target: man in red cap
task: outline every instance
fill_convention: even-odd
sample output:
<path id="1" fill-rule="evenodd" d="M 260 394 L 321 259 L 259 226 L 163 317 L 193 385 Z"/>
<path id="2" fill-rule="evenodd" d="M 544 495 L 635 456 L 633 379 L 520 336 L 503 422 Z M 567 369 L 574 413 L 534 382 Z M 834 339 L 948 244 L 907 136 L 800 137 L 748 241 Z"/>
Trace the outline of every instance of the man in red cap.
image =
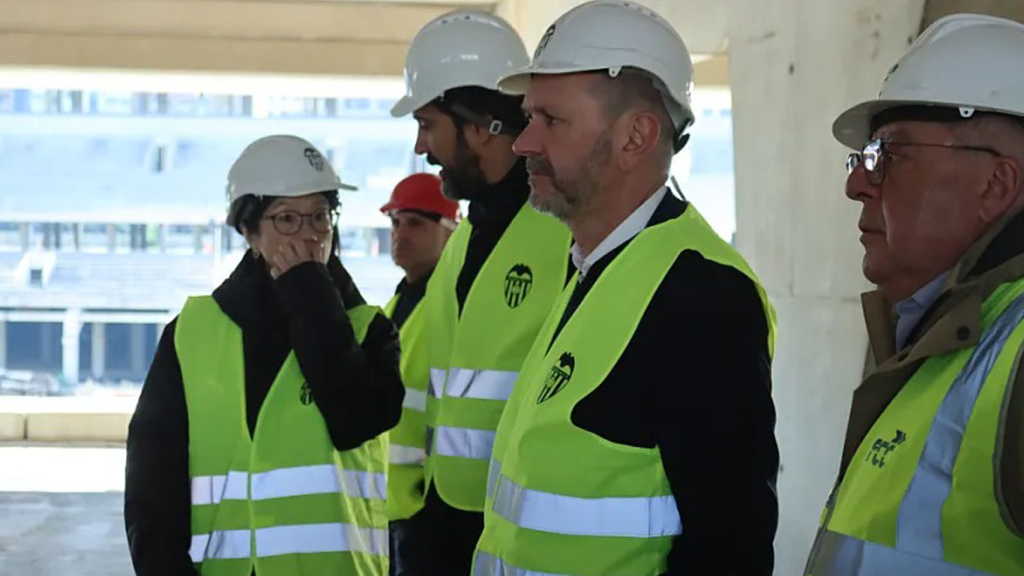
<path id="1" fill-rule="evenodd" d="M 392 219 L 391 250 L 393 261 L 407 273 L 397 291 L 400 296 L 409 286 L 420 286 L 420 296 L 430 274 L 436 264 L 451 233 L 455 228 L 459 208 L 458 203 L 445 197 L 441 191 L 441 180 L 432 174 L 418 173 L 409 176 L 397 184 L 388 203 L 381 208 L 382 212 Z"/>
<path id="2" fill-rule="evenodd" d="M 391 218 L 392 259 L 407 274 L 384 310 L 399 330 L 401 346 L 401 372 L 406 392 L 400 424 L 390 432 L 389 475 L 387 508 L 391 526 L 393 555 L 392 574 L 396 570 L 399 556 L 394 552 L 404 545 L 404 535 L 424 504 L 424 471 L 426 432 L 426 392 L 430 375 L 426 344 L 425 316 L 418 305 L 425 294 L 427 283 L 456 224 L 459 205 L 442 194 L 440 178 L 430 174 L 418 173 L 405 178 L 394 188 L 390 201 L 380 209 Z"/>

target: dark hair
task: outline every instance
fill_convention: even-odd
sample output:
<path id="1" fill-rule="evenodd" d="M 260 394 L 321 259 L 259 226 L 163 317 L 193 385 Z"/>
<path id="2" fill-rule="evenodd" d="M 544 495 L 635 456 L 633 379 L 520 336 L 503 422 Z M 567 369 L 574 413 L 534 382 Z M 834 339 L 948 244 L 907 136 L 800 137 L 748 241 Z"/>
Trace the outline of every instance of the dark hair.
<path id="1" fill-rule="evenodd" d="M 442 97 L 432 101 L 435 106 L 453 119 L 456 129 L 460 132 L 467 123 L 476 123 L 471 119 L 460 113 L 458 109 L 468 110 L 472 114 L 483 120 L 500 120 L 506 128 L 518 133 L 526 127 L 526 117 L 521 108 L 523 97 L 504 94 L 497 91 L 477 86 L 467 86 L 447 90 Z"/>
<path id="2" fill-rule="evenodd" d="M 245 229 L 255 235 L 259 235 L 260 222 L 268 208 L 281 197 L 273 196 L 266 196 L 260 197 L 251 195 L 240 198 L 236 210 L 237 215 L 235 228 L 240 234 L 244 234 Z M 331 210 L 339 210 L 340 202 L 337 190 L 319 192 L 327 201 Z M 337 230 L 334 231 L 332 245 L 332 253 L 338 254 L 339 242 Z"/>

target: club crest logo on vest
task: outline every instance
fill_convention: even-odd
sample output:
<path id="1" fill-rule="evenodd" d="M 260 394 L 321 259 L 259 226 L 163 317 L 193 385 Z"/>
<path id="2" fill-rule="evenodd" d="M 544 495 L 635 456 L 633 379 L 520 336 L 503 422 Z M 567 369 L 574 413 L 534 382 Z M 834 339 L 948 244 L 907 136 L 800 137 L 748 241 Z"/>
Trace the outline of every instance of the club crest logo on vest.
<path id="1" fill-rule="evenodd" d="M 575 366 L 575 358 L 570 352 L 563 352 L 560 356 L 558 362 L 551 367 L 541 392 L 537 400 L 537 405 L 550 399 L 564 389 L 571 379 Z"/>
<path id="2" fill-rule="evenodd" d="M 894 439 L 886 441 L 882 438 L 877 438 L 866 458 L 866 461 L 879 468 L 884 468 L 886 457 L 905 441 L 907 437 L 903 431 L 897 430 Z"/>
<path id="3" fill-rule="evenodd" d="M 312 393 L 308 383 L 308 381 L 304 381 L 302 386 L 300 390 L 300 401 L 303 405 L 308 406 L 313 403 Z"/>
<path id="4" fill-rule="evenodd" d="M 304 155 L 311 166 L 319 172 L 323 172 L 325 165 L 324 159 L 318 151 L 312 148 L 306 148 L 304 151 Z"/>
<path id="5" fill-rule="evenodd" d="M 538 44 L 534 54 L 533 59 L 536 60 L 547 47 L 549 42 L 555 31 L 557 25 L 552 24 L 546 31 Z"/>
<path id="6" fill-rule="evenodd" d="M 520 263 L 513 266 L 506 276 L 504 286 L 504 292 L 505 300 L 509 307 L 514 309 L 523 303 L 530 292 L 533 282 L 533 277 L 532 270 L 525 264 Z"/>

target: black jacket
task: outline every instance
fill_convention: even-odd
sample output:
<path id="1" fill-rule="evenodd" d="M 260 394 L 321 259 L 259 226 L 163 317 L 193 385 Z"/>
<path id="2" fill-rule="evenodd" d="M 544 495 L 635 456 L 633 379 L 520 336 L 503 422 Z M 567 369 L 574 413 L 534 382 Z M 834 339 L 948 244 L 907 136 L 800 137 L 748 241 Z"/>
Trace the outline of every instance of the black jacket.
<path id="1" fill-rule="evenodd" d="M 771 576 L 774 562 L 773 542 L 779 517 L 775 484 L 780 459 L 774 434 L 775 412 L 771 394 L 771 362 L 767 344 L 768 330 L 762 305 L 754 284 L 738 270 L 707 260 L 693 250 L 682 253 L 657 289 L 630 342 L 604 382 L 573 409 L 573 423 L 612 442 L 641 447 L 658 447 L 682 520 L 683 534 L 675 539 L 668 560 L 667 576 L 716 575 Z M 625 244 L 597 261 L 574 291 L 559 330 L 578 307 L 607 266 L 623 251 Z M 680 216 L 689 206 L 668 193 L 648 223 L 649 227 Z"/>
<path id="2" fill-rule="evenodd" d="M 362 345 L 357 344 L 345 310 L 365 302 L 339 260 L 333 258 L 327 267 L 318 263 L 300 264 L 273 282 L 262 263 L 247 254 L 232 275 L 212 295 L 224 313 L 241 328 L 243 336 L 247 422 L 252 435 L 261 405 L 287 354 L 292 348 L 337 450 L 350 450 L 398 424 L 404 392 L 399 371 L 398 333 L 384 315 L 378 315 L 372 322 Z M 129 428 L 127 447 L 125 522 L 134 569 L 140 576 L 196 574 L 188 552 L 191 542 L 188 415 L 180 367 L 174 343 L 175 320 L 164 331 Z"/>
<path id="3" fill-rule="evenodd" d="M 398 298 L 394 311 L 390 317 L 397 330 L 401 330 L 404 324 L 412 314 L 425 295 L 427 286 L 434 270 L 432 267 L 425 275 L 416 281 L 411 283 L 406 279 L 402 279 L 396 288 L 395 294 Z"/>

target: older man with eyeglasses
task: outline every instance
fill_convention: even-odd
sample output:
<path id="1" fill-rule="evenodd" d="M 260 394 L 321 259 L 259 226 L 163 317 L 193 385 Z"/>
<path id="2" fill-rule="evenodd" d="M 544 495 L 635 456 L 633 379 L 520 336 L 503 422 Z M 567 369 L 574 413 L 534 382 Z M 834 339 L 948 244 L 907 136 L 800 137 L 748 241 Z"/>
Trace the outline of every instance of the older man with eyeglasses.
<path id="1" fill-rule="evenodd" d="M 1020 370 L 1024 348 L 1024 50 L 1024 25 L 999 18 L 962 14 L 944 18 L 927 29 L 887 75 L 878 98 L 851 108 L 840 116 L 832 129 L 840 143 L 863 151 L 848 155 L 847 197 L 862 204 L 859 226 L 865 251 L 863 274 L 880 288 L 863 299 L 875 366 L 855 393 L 839 475 L 805 572 L 815 576 L 1024 574 L 1024 371 Z"/>

